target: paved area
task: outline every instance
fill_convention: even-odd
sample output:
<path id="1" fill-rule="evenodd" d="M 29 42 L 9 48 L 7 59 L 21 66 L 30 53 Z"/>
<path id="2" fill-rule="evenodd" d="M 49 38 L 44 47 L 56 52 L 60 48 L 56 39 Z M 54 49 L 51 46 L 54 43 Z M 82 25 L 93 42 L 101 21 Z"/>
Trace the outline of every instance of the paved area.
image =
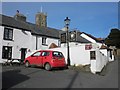
<path id="1" fill-rule="evenodd" d="M 70 69 L 60 70 L 56 70 L 58 69 L 51 71 L 45 71 L 44 69 L 32 67 L 28 68 L 26 68 L 23 66 L 6 66 L 2 67 L 3 72 L 2 73 L 2 87 L 5 88 L 118 88 L 118 60 L 115 60 L 115 61 L 108 64 L 107 66 L 108 67 L 104 69 L 102 73 L 97 74 L 93 74 L 89 72 L 78 71 L 68 70 Z"/>

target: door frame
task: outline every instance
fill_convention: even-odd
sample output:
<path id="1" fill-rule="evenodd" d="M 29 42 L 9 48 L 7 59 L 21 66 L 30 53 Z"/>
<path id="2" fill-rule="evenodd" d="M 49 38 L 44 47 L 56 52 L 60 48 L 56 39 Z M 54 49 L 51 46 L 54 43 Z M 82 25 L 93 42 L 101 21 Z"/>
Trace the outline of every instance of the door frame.
<path id="1" fill-rule="evenodd" d="M 27 49 L 28 48 L 22 48 L 20 49 L 21 53 L 21 61 L 24 61 L 26 55 Z"/>

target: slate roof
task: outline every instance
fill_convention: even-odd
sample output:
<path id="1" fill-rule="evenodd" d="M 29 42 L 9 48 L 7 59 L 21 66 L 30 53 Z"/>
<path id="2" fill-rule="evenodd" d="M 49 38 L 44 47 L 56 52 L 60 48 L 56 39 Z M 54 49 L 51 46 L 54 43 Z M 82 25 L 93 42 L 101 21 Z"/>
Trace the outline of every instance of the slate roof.
<path id="1" fill-rule="evenodd" d="M 83 32 L 81 32 L 85 34 L 96 41 L 97 42 L 102 43 L 102 40 L 99 40 L 99 39 L 95 37 L 90 34 Z"/>
<path id="2" fill-rule="evenodd" d="M 48 27 L 43 27 L 39 28 L 34 24 L 29 22 L 25 22 L 17 20 L 15 18 L 4 15 L 1 15 L 0 13 L 0 17 L 1 17 L 3 18 L 0 18 L 0 21 L 3 21 L 1 22 L 0 23 L 0 25 L 5 26 L 7 26 L 17 28 L 19 29 L 31 31 L 32 34 L 34 35 L 45 36 L 54 38 L 58 38 L 59 40 L 59 30 L 57 29 L 52 28 Z"/>
<path id="3" fill-rule="evenodd" d="M 91 42 L 84 38 L 80 36 L 78 37 L 77 38 L 77 42 L 84 43 L 91 43 Z"/>

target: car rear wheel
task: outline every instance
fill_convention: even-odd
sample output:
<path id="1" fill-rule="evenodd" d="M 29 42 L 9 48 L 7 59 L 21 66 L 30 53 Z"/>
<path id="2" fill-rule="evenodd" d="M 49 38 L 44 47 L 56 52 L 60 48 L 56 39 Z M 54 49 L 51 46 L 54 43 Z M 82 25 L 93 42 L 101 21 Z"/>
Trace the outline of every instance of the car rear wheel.
<path id="1" fill-rule="evenodd" d="M 30 64 L 27 60 L 25 63 L 25 67 L 29 67 L 30 65 Z"/>
<path id="2" fill-rule="evenodd" d="M 51 69 L 51 65 L 48 63 L 46 63 L 44 67 L 45 67 L 45 70 L 50 71 Z"/>

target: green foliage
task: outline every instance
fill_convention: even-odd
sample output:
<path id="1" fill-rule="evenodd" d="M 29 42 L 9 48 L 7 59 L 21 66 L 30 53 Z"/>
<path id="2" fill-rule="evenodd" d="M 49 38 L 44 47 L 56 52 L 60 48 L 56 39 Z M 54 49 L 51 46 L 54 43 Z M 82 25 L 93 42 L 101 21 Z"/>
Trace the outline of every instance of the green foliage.
<path id="1" fill-rule="evenodd" d="M 105 40 L 105 44 L 107 44 L 109 46 L 117 46 L 115 47 L 120 48 L 120 30 L 116 28 L 115 29 L 111 29 L 111 31 L 107 38 Z"/>

